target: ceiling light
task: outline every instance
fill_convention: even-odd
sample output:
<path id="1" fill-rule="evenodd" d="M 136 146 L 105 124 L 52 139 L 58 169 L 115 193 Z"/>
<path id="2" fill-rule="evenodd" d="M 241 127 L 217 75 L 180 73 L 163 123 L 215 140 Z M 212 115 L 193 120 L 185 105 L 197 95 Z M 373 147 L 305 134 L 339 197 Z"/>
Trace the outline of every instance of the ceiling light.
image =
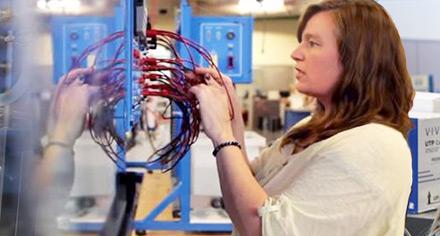
<path id="1" fill-rule="evenodd" d="M 38 9 L 45 12 L 54 13 L 75 13 L 79 11 L 81 7 L 81 3 L 80 0 L 38 0 L 37 5 Z"/>
<path id="2" fill-rule="evenodd" d="M 247 12 L 255 13 L 268 12 L 276 12 L 283 11 L 284 9 L 284 0 L 240 0 L 238 6 L 238 7 L 243 13 L 243 8 Z"/>

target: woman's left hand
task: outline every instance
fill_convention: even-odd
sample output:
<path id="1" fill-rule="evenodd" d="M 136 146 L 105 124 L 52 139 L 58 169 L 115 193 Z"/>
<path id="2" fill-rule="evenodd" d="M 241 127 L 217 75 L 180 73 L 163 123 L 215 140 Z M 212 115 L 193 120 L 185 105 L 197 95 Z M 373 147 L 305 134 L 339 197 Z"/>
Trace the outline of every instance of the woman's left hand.
<path id="1" fill-rule="evenodd" d="M 89 111 L 89 107 L 99 98 L 99 87 L 86 84 L 81 81 L 81 77 L 89 75 L 94 71 L 90 68 L 85 69 L 77 69 L 70 72 L 67 75 L 60 79 L 57 90 L 58 93 L 54 102 L 52 112 L 52 129 L 50 132 L 50 139 L 56 141 L 65 143 L 66 145 L 73 146 L 74 142 L 81 134 L 83 130 L 87 112 Z M 68 84 L 64 84 L 66 80 L 70 80 Z"/>

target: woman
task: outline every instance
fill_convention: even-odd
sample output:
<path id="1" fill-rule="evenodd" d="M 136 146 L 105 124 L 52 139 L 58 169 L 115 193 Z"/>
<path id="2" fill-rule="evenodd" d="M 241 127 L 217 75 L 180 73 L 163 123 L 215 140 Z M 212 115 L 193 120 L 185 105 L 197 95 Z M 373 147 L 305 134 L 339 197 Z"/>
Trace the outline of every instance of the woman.
<path id="1" fill-rule="evenodd" d="M 206 84 L 195 86 L 191 89 L 199 101 L 205 131 L 214 144 L 222 191 L 226 209 L 232 220 L 237 234 L 246 235 L 403 235 L 406 210 L 412 180 L 411 155 L 405 139 L 412 125 L 408 116 L 414 93 L 406 66 L 404 51 L 396 27 L 382 6 L 372 0 L 330 0 L 308 7 L 300 23 L 297 36 L 300 43 L 291 56 L 296 63 L 297 88 L 301 93 L 317 98 L 318 104 L 314 114 L 291 129 L 266 150 L 252 163 L 248 165 L 243 146 L 243 127 L 237 100 L 232 104 L 236 115 L 230 120 L 227 93 L 217 81 L 223 79 L 232 94 L 232 83 L 228 77 L 217 75 L 213 69 L 200 68 L 197 73 L 212 77 Z"/>

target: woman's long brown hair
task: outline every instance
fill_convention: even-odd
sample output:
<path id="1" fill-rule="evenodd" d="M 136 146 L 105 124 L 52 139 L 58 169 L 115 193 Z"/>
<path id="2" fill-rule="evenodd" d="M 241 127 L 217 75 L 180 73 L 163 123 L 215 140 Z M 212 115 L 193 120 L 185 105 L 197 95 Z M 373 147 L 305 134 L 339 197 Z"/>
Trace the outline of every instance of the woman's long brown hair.
<path id="1" fill-rule="evenodd" d="M 331 13 L 337 29 L 335 33 L 337 38 L 339 54 L 343 70 L 340 80 L 332 96 L 331 107 L 327 110 L 319 103 L 311 119 L 307 124 L 293 129 L 286 134 L 282 142 L 282 146 L 293 143 L 297 146 L 305 148 L 314 143 L 328 138 L 344 130 L 374 122 L 380 123 L 394 128 L 399 131 L 406 137 L 412 126 L 408 114 L 412 104 L 414 92 L 410 77 L 407 70 L 405 54 L 399 34 L 393 22 L 382 6 L 372 0 L 329 0 L 308 7 L 300 22 L 297 35 L 298 41 L 302 42 L 302 34 L 309 20 L 317 13 L 327 11 Z"/>

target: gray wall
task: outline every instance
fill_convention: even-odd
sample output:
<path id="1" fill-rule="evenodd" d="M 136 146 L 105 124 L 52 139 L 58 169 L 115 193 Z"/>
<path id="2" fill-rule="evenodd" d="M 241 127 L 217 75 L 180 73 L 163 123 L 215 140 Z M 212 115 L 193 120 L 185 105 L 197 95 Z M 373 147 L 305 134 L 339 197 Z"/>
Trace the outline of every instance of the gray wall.
<path id="1" fill-rule="evenodd" d="M 434 82 L 434 92 L 440 92 L 440 41 L 418 40 L 403 40 L 403 44 L 405 49 L 407 59 L 407 63 L 410 74 L 415 75 L 425 74 L 429 74 L 433 76 Z"/>

